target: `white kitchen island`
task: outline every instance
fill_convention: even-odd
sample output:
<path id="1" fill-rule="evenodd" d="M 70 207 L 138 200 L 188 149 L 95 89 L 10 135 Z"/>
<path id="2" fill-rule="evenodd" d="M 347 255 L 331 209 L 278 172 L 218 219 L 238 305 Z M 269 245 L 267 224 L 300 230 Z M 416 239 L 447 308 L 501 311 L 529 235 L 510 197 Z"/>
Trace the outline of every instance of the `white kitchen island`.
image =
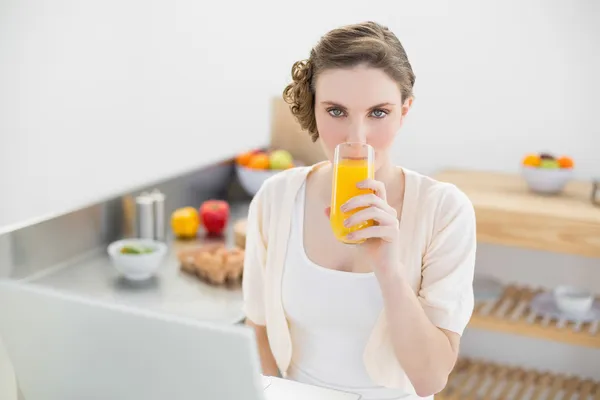
<path id="1" fill-rule="evenodd" d="M 232 324 L 242 322 L 245 317 L 242 311 L 242 295 L 240 283 L 229 287 L 211 285 L 181 270 L 176 253 L 186 248 L 200 245 L 209 241 L 218 241 L 218 239 L 206 239 L 201 237 L 194 241 L 169 241 L 169 250 L 164 263 L 156 276 L 146 281 L 132 282 L 120 277 L 104 248 L 74 260 L 44 270 L 24 279 L 27 281 L 99 300 L 157 311 L 166 312 L 202 320 Z M 227 245 L 234 245 L 233 227 L 234 221 L 247 215 L 248 203 L 238 203 L 231 206 L 231 217 L 223 239 Z"/>

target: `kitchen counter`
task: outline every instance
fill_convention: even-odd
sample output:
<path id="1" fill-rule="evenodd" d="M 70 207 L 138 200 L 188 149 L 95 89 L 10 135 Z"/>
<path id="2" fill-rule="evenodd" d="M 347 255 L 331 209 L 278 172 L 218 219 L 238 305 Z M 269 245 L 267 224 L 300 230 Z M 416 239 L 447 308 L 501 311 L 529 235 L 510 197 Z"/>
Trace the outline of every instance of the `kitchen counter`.
<path id="1" fill-rule="evenodd" d="M 131 282 L 121 277 L 113 266 L 105 249 L 100 249 L 84 258 L 51 268 L 26 279 L 27 281 L 72 293 L 110 302 L 205 320 L 233 324 L 243 321 L 241 285 L 222 287 L 210 285 L 191 275 L 180 270 L 180 265 L 177 259 L 177 253 L 184 248 L 218 240 L 202 238 L 203 231 L 198 240 L 185 242 L 169 240 L 169 251 L 164 263 L 156 276 L 145 282 Z M 233 224 L 239 219 L 247 216 L 249 202 L 231 203 L 231 216 L 223 240 L 229 247 L 234 244 Z"/>

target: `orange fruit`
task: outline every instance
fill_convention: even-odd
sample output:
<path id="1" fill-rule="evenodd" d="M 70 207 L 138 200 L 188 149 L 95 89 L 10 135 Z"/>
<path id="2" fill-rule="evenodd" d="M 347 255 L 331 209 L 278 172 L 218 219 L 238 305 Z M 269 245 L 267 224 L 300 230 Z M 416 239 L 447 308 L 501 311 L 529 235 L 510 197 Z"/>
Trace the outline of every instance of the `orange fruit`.
<path id="1" fill-rule="evenodd" d="M 238 165 L 245 166 L 247 166 L 255 152 L 256 151 L 250 151 L 239 154 L 236 158 L 236 161 Z"/>
<path id="2" fill-rule="evenodd" d="M 541 158 L 536 154 L 529 154 L 523 159 L 522 163 L 526 166 L 537 167 L 539 166 L 541 162 Z"/>
<path id="3" fill-rule="evenodd" d="M 267 154 L 259 152 L 252 155 L 247 165 L 245 165 L 249 168 L 256 169 L 268 169 L 270 165 L 269 157 Z"/>
<path id="4" fill-rule="evenodd" d="M 566 156 L 562 156 L 557 160 L 560 167 L 561 168 L 571 168 L 574 166 L 574 162 L 573 161 L 570 157 Z"/>

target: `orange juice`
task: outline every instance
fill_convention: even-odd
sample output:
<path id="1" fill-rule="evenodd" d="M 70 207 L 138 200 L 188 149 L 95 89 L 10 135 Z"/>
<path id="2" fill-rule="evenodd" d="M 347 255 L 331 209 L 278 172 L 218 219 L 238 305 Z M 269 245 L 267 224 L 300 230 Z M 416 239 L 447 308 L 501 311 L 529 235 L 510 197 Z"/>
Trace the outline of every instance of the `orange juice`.
<path id="1" fill-rule="evenodd" d="M 357 188 L 356 184 L 361 181 L 374 178 L 374 164 L 366 159 L 363 158 L 359 159 L 342 159 L 333 165 L 333 175 L 332 198 L 330 217 L 330 222 L 333 232 L 337 239 L 345 243 L 353 244 L 362 242 L 365 240 L 353 241 L 348 240 L 346 236 L 350 233 L 363 228 L 374 225 L 374 221 L 368 220 L 348 228 L 344 227 L 344 221 L 362 208 L 354 209 L 347 213 L 342 212 L 340 208 L 345 202 L 358 195 L 372 193 L 371 189 L 361 189 Z"/>

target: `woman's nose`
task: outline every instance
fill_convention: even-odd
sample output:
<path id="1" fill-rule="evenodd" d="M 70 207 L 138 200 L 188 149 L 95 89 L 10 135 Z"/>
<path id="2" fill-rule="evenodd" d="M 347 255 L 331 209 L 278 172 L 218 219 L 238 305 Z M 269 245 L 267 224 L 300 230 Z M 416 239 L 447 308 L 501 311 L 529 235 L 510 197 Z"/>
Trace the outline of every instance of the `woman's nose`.
<path id="1" fill-rule="evenodd" d="M 357 122 L 349 126 L 346 141 L 349 142 L 353 142 L 366 143 L 367 139 L 367 130 L 365 124 L 361 122 Z"/>

